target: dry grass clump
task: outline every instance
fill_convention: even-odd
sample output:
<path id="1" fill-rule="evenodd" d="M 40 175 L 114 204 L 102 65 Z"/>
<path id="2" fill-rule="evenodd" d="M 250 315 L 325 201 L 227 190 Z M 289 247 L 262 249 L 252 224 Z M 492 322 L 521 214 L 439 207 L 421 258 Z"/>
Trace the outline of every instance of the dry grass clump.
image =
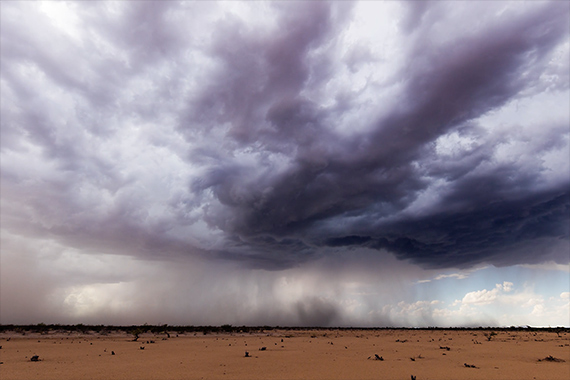
<path id="1" fill-rule="evenodd" d="M 539 362 L 543 361 L 554 362 L 565 362 L 565 360 L 559 358 L 553 357 L 551 354 L 543 359 L 538 359 Z"/>

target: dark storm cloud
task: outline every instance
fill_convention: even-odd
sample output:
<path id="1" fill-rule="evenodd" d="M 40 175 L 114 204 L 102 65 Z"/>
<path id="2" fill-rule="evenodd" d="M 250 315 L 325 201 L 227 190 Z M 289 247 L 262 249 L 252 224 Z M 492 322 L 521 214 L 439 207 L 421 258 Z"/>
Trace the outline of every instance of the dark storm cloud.
<path id="1" fill-rule="evenodd" d="M 346 32 L 354 26 L 355 5 L 347 2 L 285 2 L 253 3 L 257 17 L 226 11 L 220 3 L 169 2 L 69 3 L 79 17 L 81 36 L 70 38 L 32 6 L 20 26 L 19 4 L 2 4 L 2 150 L 4 163 L 2 167 L 3 227 L 13 233 L 57 240 L 66 246 L 150 258 L 190 255 L 213 256 L 264 269 L 286 269 L 323 255 L 327 247 L 362 247 L 386 250 L 427 267 L 467 266 L 487 262 L 503 265 L 551 260 L 569 261 L 561 246 L 568 243 L 569 178 L 547 179 L 543 155 L 568 151 L 568 119 L 533 122 L 528 133 L 520 135 L 481 119 L 516 100 L 569 89 L 565 67 L 552 68 L 553 52 L 566 42 L 570 8 L 566 2 L 540 3 L 502 12 L 503 2 L 484 7 L 468 3 L 414 2 L 401 4 L 403 17 L 387 28 L 400 38 L 397 47 L 385 53 L 360 41 L 350 42 Z M 313 310 L 306 303 L 297 308 L 303 323 L 328 323 L 336 318 L 335 308 L 324 304 Z M 499 160 L 496 156 L 509 144 L 527 144 L 520 160 Z M 478 23 L 467 29 L 458 9 L 486 10 Z M 440 152 L 455 144 L 453 138 L 470 143 L 453 157 Z M 353 86 L 362 70 L 369 70 L 365 87 Z M 384 70 L 389 77 L 382 80 L 369 79 Z M 382 64 L 393 61 L 396 68 L 390 71 Z M 556 73 L 553 85 L 547 79 Z"/>
<path id="2" fill-rule="evenodd" d="M 359 245 L 379 249 L 387 249 L 401 258 L 408 258 L 428 267 L 465 267 L 487 260 L 499 265 L 507 265 L 516 262 L 534 263 L 549 260 L 563 260 L 570 227 L 568 216 L 570 209 L 570 194 L 566 192 L 533 195 L 522 199 L 497 201 L 487 195 L 482 203 L 476 203 L 478 207 L 472 210 L 460 210 L 422 218 L 408 219 L 379 227 L 380 233 L 373 231 L 367 236 L 347 236 L 339 238 L 331 238 L 325 242 L 330 246 L 348 246 Z M 486 184 L 479 182 L 461 196 L 465 197 L 475 189 L 478 194 L 485 190 Z M 557 249 L 564 251 L 561 256 Z"/>
<path id="3" fill-rule="evenodd" d="M 207 91 L 202 97 L 220 102 L 215 108 L 224 120 L 209 118 L 213 122 L 229 121 L 234 152 L 247 146 L 258 146 L 261 154 L 284 152 L 292 159 L 285 170 L 276 173 L 269 168 L 253 181 L 252 176 L 260 175 L 254 168 L 213 165 L 194 189 L 209 189 L 231 214 L 230 221 L 224 213 L 222 222 L 211 217 L 212 222 L 248 245 L 262 248 L 260 260 L 267 260 L 267 255 L 288 263 L 291 250 L 284 241 L 295 239 L 298 253 L 323 243 L 333 245 L 361 245 L 385 249 L 424 265 L 437 267 L 470 265 L 485 261 L 500 264 L 526 262 L 544 259 L 567 260 L 567 255 L 560 252 L 537 257 L 535 251 L 522 249 L 523 245 L 551 247 L 568 240 L 568 179 L 546 191 L 533 191 L 533 184 L 539 180 L 540 169 L 526 169 L 516 163 L 493 167 L 482 173 L 473 174 L 479 163 L 490 160 L 499 141 L 489 140 L 457 164 L 432 161 L 434 140 L 450 132 L 477 133 L 477 126 L 467 123 L 503 105 L 533 85 L 543 72 L 549 52 L 565 38 L 568 27 L 568 5 L 563 3 L 550 3 L 511 19 L 493 19 L 486 27 L 438 47 L 429 39 L 437 21 L 419 23 L 423 13 L 429 12 L 429 3 L 414 3 L 405 31 L 418 33 L 399 75 L 404 87 L 399 105 L 376 120 L 366 132 L 340 138 L 330 127 L 329 115 L 338 111 L 333 107 L 319 106 L 301 94 L 311 79 L 311 51 L 326 43 L 323 39 L 325 28 L 317 29 L 314 25 L 327 25 L 331 15 L 321 9 L 330 7 L 322 2 L 312 16 L 310 27 L 303 18 L 278 30 L 287 30 L 292 38 L 282 37 L 270 47 L 259 41 L 258 49 L 250 50 L 252 39 L 222 39 L 223 50 L 241 51 L 239 59 L 221 55 L 228 66 L 228 75 L 220 75 L 218 87 L 225 93 Z M 428 177 L 454 181 L 439 208 L 422 217 L 397 216 L 429 186 Z M 345 223 L 346 235 L 328 227 L 336 218 L 352 216 L 360 221 Z M 276 46 L 285 59 L 271 60 L 271 49 Z M 268 110 L 256 119 L 248 102 L 255 102 L 257 111 Z M 500 256 L 518 248 L 520 253 Z M 293 38 L 298 33 L 305 37 L 300 40 Z M 382 221 L 388 217 L 395 217 L 396 221 Z M 544 145 L 543 152 L 553 148 Z"/>
<path id="4" fill-rule="evenodd" d="M 243 144 L 253 144 L 259 139 L 258 134 L 269 134 L 267 140 L 281 137 L 280 133 L 294 133 L 277 126 L 277 130 L 268 130 L 263 120 L 270 107 L 279 107 L 280 103 L 296 103 L 300 92 L 310 79 L 319 83 L 321 74 L 315 71 L 315 62 L 309 61 L 308 55 L 316 49 L 321 48 L 333 39 L 349 13 L 347 4 L 331 4 L 324 2 L 310 2 L 305 4 L 285 3 L 271 3 L 272 10 L 277 12 L 277 25 L 266 35 L 260 35 L 258 31 L 250 29 L 244 22 L 230 17 L 218 24 L 212 36 L 213 40 L 209 53 L 213 54 L 221 67 L 211 76 L 204 79 L 204 87 L 197 98 L 192 100 L 193 105 L 180 123 L 181 130 L 192 138 L 198 125 L 204 128 L 217 128 L 224 123 L 229 123 L 229 136 Z M 272 150 L 278 150 L 277 144 L 273 144 Z M 295 124 L 296 128 L 301 129 L 303 125 Z M 288 146 L 292 141 L 284 141 Z"/>

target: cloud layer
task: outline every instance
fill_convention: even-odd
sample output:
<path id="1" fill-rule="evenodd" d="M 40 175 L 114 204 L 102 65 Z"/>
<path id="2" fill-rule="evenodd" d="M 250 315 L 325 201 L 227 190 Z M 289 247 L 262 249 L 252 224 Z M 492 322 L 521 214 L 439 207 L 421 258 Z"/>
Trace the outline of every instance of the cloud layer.
<path id="1" fill-rule="evenodd" d="M 557 2 L 517 6 L 507 3 L 475 4 L 428 3 L 390 4 L 393 22 L 374 31 L 355 30 L 365 10 L 345 3 L 307 3 L 213 4 L 140 2 L 131 4 L 63 4 L 52 10 L 49 5 L 13 4 L 2 5 L 2 192 L 4 227 L 17 233 L 50 236 L 72 246 L 139 255 L 195 254 L 239 260 L 256 267 L 285 268 L 310 259 L 323 246 L 362 246 L 386 250 L 429 267 L 470 266 L 486 261 L 500 265 L 553 260 L 566 263 L 569 225 L 568 114 L 568 4 Z M 481 12 L 480 21 L 463 29 L 470 12 Z M 257 11 L 267 16 L 260 20 L 251 16 Z"/>

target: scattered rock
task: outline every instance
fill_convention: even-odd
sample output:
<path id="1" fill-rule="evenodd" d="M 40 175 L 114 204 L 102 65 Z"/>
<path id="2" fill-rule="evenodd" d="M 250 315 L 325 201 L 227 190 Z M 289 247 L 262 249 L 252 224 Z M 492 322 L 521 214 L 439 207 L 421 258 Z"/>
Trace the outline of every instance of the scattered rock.
<path id="1" fill-rule="evenodd" d="M 379 360 L 382 361 L 384 360 L 382 356 L 380 356 L 377 354 L 375 354 L 375 360 Z"/>
<path id="2" fill-rule="evenodd" d="M 250 357 L 250 355 L 248 351 L 245 351 L 245 357 Z"/>
<path id="3" fill-rule="evenodd" d="M 37 355 L 35 355 L 31 357 L 30 361 L 31 361 L 35 362 L 40 361 L 39 358 L 39 356 Z"/>
<path id="4" fill-rule="evenodd" d="M 416 376 L 412 375 L 411 376 L 411 380 L 416 380 Z"/>
<path id="5" fill-rule="evenodd" d="M 258 350 L 263 351 L 264 351 L 268 348 L 265 347 L 262 347 Z"/>
<path id="6" fill-rule="evenodd" d="M 474 365 L 469 364 L 465 363 L 464 362 L 464 366 L 468 368 L 479 368 Z"/>
<path id="7" fill-rule="evenodd" d="M 146 348 L 143 346 L 138 347 L 141 349 L 139 350 L 143 350 Z"/>
<path id="8" fill-rule="evenodd" d="M 450 347 L 445 346 L 441 346 L 438 348 L 443 349 L 449 351 L 450 351 Z"/>
<path id="9" fill-rule="evenodd" d="M 113 351 L 111 351 L 111 355 L 115 355 L 115 352 Z"/>

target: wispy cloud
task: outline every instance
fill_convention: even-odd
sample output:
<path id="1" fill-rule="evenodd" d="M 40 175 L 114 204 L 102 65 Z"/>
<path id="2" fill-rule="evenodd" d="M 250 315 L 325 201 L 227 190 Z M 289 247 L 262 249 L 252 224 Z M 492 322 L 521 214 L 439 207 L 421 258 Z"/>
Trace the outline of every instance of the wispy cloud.
<path id="1" fill-rule="evenodd" d="M 538 264 L 520 264 L 521 267 L 526 268 L 539 270 L 554 271 L 558 271 L 569 272 L 570 274 L 570 264 L 559 264 L 555 262 L 549 261 L 551 262 L 547 262 Z"/>
<path id="2" fill-rule="evenodd" d="M 443 279 L 454 278 L 459 280 L 468 278 L 472 273 L 480 270 L 484 270 L 488 266 L 484 266 L 482 267 L 472 268 L 467 270 L 463 270 L 456 273 L 446 274 L 440 274 L 430 279 L 426 279 L 417 281 L 418 284 L 424 283 L 428 283 L 434 281 L 442 280 Z"/>

